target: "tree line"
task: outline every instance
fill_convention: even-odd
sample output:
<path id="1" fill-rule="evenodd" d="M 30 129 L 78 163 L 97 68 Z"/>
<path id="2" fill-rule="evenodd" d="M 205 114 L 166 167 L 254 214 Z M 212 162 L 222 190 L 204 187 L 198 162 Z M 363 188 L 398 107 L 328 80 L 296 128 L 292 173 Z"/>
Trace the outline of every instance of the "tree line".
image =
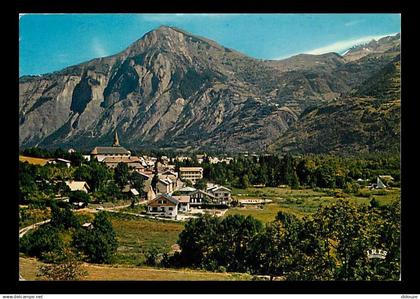
<path id="1" fill-rule="evenodd" d="M 276 277 L 287 280 L 399 280 L 400 269 L 400 202 L 396 201 L 388 206 L 358 206 L 347 201 L 341 200 L 329 206 L 322 207 L 313 215 L 301 219 L 279 212 L 275 220 L 265 225 L 251 216 L 231 215 L 223 219 L 207 215 L 189 221 L 179 236 L 180 252 L 170 256 L 166 255 L 161 262 L 163 266 L 199 268 L 214 271 L 245 272 L 252 274 L 268 276 L 272 279 Z M 366 252 L 373 249 L 380 249 L 387 252 L 385 259 L 371 259 Z"/>
<path id="2" fill-rule="evenodd" d="M 203 164 L 199 164 L 193 160 L 175 163 L 177 168 L 184 166 L 201 166 L 204 170 L 203 176 L 205 180 L 232 187 L 243 188 L 253 185 L 261 185 L 271 187 L 277 187 L 281 185 L 288 185 L 293 188 L 306 187 L 333 188 L 351 188 L 357 179 L 362 179 L 368 182 L 376 182 L 377 175 L 392 175 L 395 180 L 394 185 L 399 187 L 400 173 L 400 156 L 395 154 L 381 153 L 374 153 L 361 156 L 351 156 L 347 157 L 331 155 L 309 155 L 295 156 L 288 154 L 283 156 L 271 155 L 265 155 L 257 157 L 238 156 L 228 164 L 224 162 L 211 165 L 208 158 L 204 158 Z"/>

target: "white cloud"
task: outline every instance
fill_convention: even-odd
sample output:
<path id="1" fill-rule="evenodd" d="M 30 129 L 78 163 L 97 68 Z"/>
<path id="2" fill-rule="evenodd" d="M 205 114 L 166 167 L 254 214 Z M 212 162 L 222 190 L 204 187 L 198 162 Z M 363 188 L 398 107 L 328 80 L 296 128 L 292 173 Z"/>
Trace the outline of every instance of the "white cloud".
<path id="1" fill-rule="evenodd" d="M 315 54 L 317 55 L 332 52 L 340 53 L 354 46 L 366 43 L 371 41 L 372 40 L 377 40 L 386 36 L 398 34 L 396 33 L 388 33 L 390 34 L 378 35 L 371 35 L 353 39 L 339 41 L 319 48 L 313 49 L 305 52 L 303 53 L 310 54 Z"/>
<path id="2" fill-rule="evenodd" d="M 108 56 L 107 52 L 108 53 L 103 44 L 98 38 L 94 38 L 92 41 L 91 48 L 93 52 L 96 57 L 103 57 Z"/>
<path id="3" fill-rule="evenodd" d="M 344 26 L 349 27 L 359 24 L 364 22 L 364 20 L 358 19 L 360 20 L 356 20 L 350 21 L 344 24 Z"/>

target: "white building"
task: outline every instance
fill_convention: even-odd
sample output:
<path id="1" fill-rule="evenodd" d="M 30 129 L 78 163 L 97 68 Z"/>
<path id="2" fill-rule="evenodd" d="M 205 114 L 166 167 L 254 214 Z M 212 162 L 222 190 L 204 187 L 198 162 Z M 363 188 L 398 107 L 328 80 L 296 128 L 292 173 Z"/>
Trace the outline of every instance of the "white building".
<path id="1" fill-rule="evenodd" d="M 178 209 L 179 201 L 175 198 L 167 194 L 161 194 L 147 204 L 147 213 L 151 215 L 163 217 L 176 218 L 178 213 Z"/>
<path id="2" fill-rule="evenodd" d="M 207 193 L 211 194 L 215 197 L 217 202 L 221 204 L 229 204 L 231 201 L 231 191 L 229 188 L 222 186 L 214 185 L 216 186 L 211 187 L 206 190 L 208 192 Z"/>
<path id="3" fill-rule="evenodd" d="M 194 184 L 199 180 L 203 178 L 203 168 L 201 167 L 180 167 L 180 172 L 179 172 L 181 180 L 188 180 L 192 182 Z"/>

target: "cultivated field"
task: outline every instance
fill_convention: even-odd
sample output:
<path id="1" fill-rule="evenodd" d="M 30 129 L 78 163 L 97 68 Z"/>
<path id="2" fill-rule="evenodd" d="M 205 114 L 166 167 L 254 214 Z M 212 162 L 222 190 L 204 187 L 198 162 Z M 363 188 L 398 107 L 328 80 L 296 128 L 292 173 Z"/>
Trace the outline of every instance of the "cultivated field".
<path id="1" fill-rule="evenodd" d="M 158 249 L 159 252 L 164 253 L 171 251 L 171 246 L 177 243 L 179 233 L 183 230 L 184 226 L 183 223 L 170 221 L 161 221 L 126 215 L 116 214 L 110 214 L 113 227 L 116 233 L 119 245 L 114 260 L 114 264 L 121 264 L 140 265 L 144 263 L 145 255 L 150 249 L 154 248 Z"/>
<path id="2" fill-rule="evenodd" d="M 50 159 L 38 158 L 31 157 L 20 155 L 19 157 L 19 161 L 25 162 L 29 162 L 27 163 L 35 165 L 39 165 L 43 166 L 46 165 L 49 160 Z"/>
<path id="3" fill-rule="evenodd" d="M 293 190 L 289 188 L 277 188 L 265 187 L 261 188 L 233 189 L 233 197 L 238 199 L 253 198 L 263 199 L 264 198 L 274 201 L 268 204 L 248 205 L 244 207 L 238 207 L 229 209 L 225 215 L 240 214 L 246 216 L 250 215 L 264 222 L 269 222 L 274 220 L 279 211 L 292 214 L 298 217 L 302 217 L 316 212 L 319 207 L 324 205 L 328 205 L 343 198 L 362 205 L 368 205 L 373 197 L 382 205 L 389 204 L 392 200 L 400 197 L 400 188 L 395 188 L 384 190 L 370 190 L 366 188 L 360 190 L 355 194 L 345 194 L 339 189 L 320 189 L 317 191 L 310 189 Z"/>

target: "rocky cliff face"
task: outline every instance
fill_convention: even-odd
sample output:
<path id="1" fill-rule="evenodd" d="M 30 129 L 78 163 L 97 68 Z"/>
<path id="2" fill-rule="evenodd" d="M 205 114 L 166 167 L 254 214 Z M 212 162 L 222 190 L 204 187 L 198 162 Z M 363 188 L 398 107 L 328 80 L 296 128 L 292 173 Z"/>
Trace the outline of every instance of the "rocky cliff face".
<path id="1" fill-rule="evenodd" d="M 234 50 L 226 48 L 210 40 L 196 36 L 176 28 L 163 26 L 146 34 L 122 52 L 109 57 L 97 59 L 42 76 L 26 76 L 20 78 L 19 102 L 20 146 L 25 147 L 38 145 L 44 147 L 74 147 L 88 149 L 94 146 L 112 143 L 113 131 L 118 130 L 122 144 L 133 149 L 150 148 L 176 148 L 186 150 L 197 149 L 231 151 L 261 151 L 278 138 L 298 119 L 298 115 L 308 107 L 327 103 L 353 90 L 393 58 L 381 54 L 372 61 L 365 57 L 357 61 L 347 62 L 343 57 L 333 53 L 317 56 L 305 55 L 282 61 L 262 61 L 248 57 Z"/>
<path id="2" fill-rule="evenodd" d="M 281 137 L 268 148 L 269 151 L 297 152 L 302 153 L 365 153 L 377 151 L 389 151 L 398 152 L 400 148 L 401 101 L 400 96 L 400 66 L 399 55 L 393 61 L 389 63 L 363 83 L 354 91 L 334 102 L 312 109 L 308 109 L 300 115 L 300 119 L 293 124 Z"/>

